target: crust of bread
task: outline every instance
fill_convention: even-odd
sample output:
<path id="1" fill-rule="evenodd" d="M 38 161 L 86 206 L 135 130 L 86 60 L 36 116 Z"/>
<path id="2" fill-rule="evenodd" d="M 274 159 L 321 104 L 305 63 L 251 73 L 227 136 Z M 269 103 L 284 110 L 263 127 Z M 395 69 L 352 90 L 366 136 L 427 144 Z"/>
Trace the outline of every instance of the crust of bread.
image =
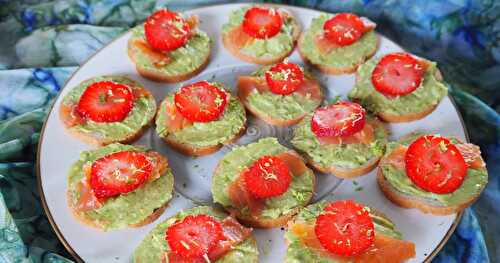
<path id="1" fill-rule="evenodd" d="M 265 219 L 242 214 L 238 209 L 231 207 L 224 207 L 229 213 L 235 217 L 242 223 L 247 226 L 258 228 L 271 228 L 285 226 L 290 220 L 294 218 L 296 214 L 300 211 L 301 207 L 294 208 L 288 213 L 277 218 L 273 219 Z M 311 175 L 313 179 L 313 189 L 316 189 L 316 178 L 313 172 L 311 170 Z M 296 155 L 301 158 L 299 154 L 292 150 L 289 150 Z M 308 205 L 312 199 L 312 195 L 306 202 Z M 219 168 L 220 162 L 216 167 L 215 172 Z"/>
<path id="2" fill-rule="evenodd" d="M 377 181 L 380 188 L 383 193 L 390 201 L 399 206 L 406 208 L 414 208 L 418 209 L 424 213 L 427 213 L 435 215 L 448 215 L 452 214 L 457 213 L 468 207 L 477 200 L 480 194 L 473 196 L 468 200 L 462 204 L 449 206 L 437 206 L 425 201 L 424 199 L 415 198 L 401 194 L 386 180 L 382 170 L 380 168 L 377 173 Z"/>
<path id="3" fill-rule="evenodd" d="M 221 149 L 225 145 L 233 143 L 241 137 L 245 133 L 246 129 L 246 124 L 240 130 L 234 137 L 222 143 L 215 145 L 206 146 L 200 147 L 196 147 L 192 145 L 180 143 L 174 140 L 168 138 L 162 137 L 163 140 L 171 147 L 185 155 L 194 156 L 202 156 L 210 154 L 215 152 Z"/>
<path id="4" fill-rule="evenodd" d="M 294 125 L 298 123 L 308 114 L 307 112 L 296 118 L 292 119 L 285 120 L 283 119 L 276 119 L 266 114 L 258 112 L 253 108 L 251 106 L 247 101 L 248 100 L 242 100 L 242 102 L 245 106 L 246 110 L 256 117 L 264 121 L 269 124 L 277 126 L 289 126 Z M 321 92 L 322 96 L 321 100 L 323 100 L 323 92 Z M 321 85 L 318 82 L 317 85 Z"/>
<path id="5" fill-rule="evenodd" d="M 81 223 L 96 229 L 104 231 L 104 229 L 98 224 L 92 220 L 86 217 L 81 215 L 73 205 L 74 196 L 71 193 L 69 189 L 66 194 L 68 206 L 75 219 Z M 168 206 L 169 200 L 161 206 L 157 208 L 147 217 L 143 220 L 139 222 L 134 224 L 130 224 L 129 227 L 135 227 L 133 228 L 141 227 L 150 223 L 156 220 L 165 210 Z M 163 174 L 168 170 L 168 164 L 158 173 Z M 168 162 L 166 158 L 160 155 L 162 159 L 163 158 L 165 162 Z"/>
<path id="6" fill-rule="evenodd" d="M 84 133 L 76 130 L 69 126 L 62 120 L 62 122 L 66 130 L 74 137 L 86 143 L 98 146 L 104 146 L 113 143 L 117 143 L 128 144 L 133 142 L 140 138 L 144 133 L 148 129 L 155 119 L 155 115 L 153 115 L 151 119 L 135 133 L 128 134 L 128 136 L 121 140 L 108 139 L 98 138 L 89 134 Z M 153 95 L 148 91 L 149 96 Z M 59 106 L 59 111 L 63 110 Z M 62 114 L 60 111 L 60 117 Z M 142 88 L 146 90 L 145 88 L 141 87 Z"/>
<path id="7" fill-rule="evenodd" d="M 342 168 L 335 166 L 325 167 L 319 163 L 314 161 L 310 157 L 306 157 L 307 162 L 311 166 L 316 170 L 320 172 L 328 174 L 332 174 L 337 177 L 347 179 L 354 178 L 365 174 L 373 170 L 377 165 L 381 157 L 376 158 L 372 158 L 369 162 L 357 168 L 351 169 Z M 375 120 L 376 126 L 383 127 L 388 136 L 388 132 L 385 126 L 379 120 Z"/>
<path id="8" fill-rule="evenodd" d="M 173 76 L 169 76 L 164 74 L 149 70 L 136 62 L 132 53 L 131 43 L 132 39 L 130 39 L 128 43 L 127 50 L 128 55 L 131 60 L 135 65 L 136 69 L 140 75 L 146 78 L 154 81 L 170 83 L 174 83 L 183 81 L 191 78 L 198 74 L 205 69 L 208 64 L 210 60 L 211 54 L 211 48 L 203 63 L 197 68 L 190 72 Z"/>
<path id="9" fill-rule="evenodd" d="M 294 20 L 294 27 L 292 36 L 293 38 L 293 47 L 290 51 L 283 55 L 278 57 L 272 57 L 260 58 L 244 54 L 237 48 L 233 45 L 231 45 L 231 41 L 227 34 L 222 34 L 222 41 L 224 46 L 231 54 L 239 59 L 250 63 L 264 65 L 269 65 L 277 63 L 281 61 L 287 57 L 292 53 L 294 49 L 300 34 L 300 30 L 301 30 L 299 25 L 293 16 L 289 16 Z"/>
<path id="10" fill-rule="evenodd" d="M 433 112 L 439 103 L 438 101 L 438 103 L 431 105 L 427 108 L 422 111 L 418 112 L 415 112 L 402 115 L 398 115 L 392 114 L 385 112 L 378 112 L 377 115 L 379 117 L 383 120 L 387 122 L 395 123 L 415 121 L 423 118 Z M 437 80 L 442 81 L 443 79 L 441 72 L 438 70 L 436 70 L 435 76 Z M 356 82 L 358 82 L 360 78 L 358 74 L 356 72 L 355 78 Z M 430 64 L 430 61 L 426 62 Z"/>
<path id="11" fill-rule="evenodd" d="M 376 53 L 379 48 L 380 44 L 380 37 L 381 36 L 377 35 L 377 45 L 375 49 L 364 57 L 362 62 L 353 66 L 349 67 L 331 67 L 319 64 L 312 63 L 302 51 L 300 42 L 301 43 L 304 36 L 304 33 L 302 33 L 299 40 L 297 45 L 299 53 L 299 54 L 304 61 L 305 62 L 316 67 L 322 72 L 326 74 L 335 75 L 346 74 L 350 74 L 355 73 L 358 67 L 373 56 Z"/>

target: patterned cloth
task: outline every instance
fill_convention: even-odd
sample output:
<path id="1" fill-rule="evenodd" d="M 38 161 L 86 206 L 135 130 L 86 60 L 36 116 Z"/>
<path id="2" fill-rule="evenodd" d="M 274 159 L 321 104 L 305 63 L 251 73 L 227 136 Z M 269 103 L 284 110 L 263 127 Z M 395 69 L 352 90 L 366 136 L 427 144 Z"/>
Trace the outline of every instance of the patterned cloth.
<path id="1" fill-rule="evenodd" d="M 59 242 L 49 224 L 41 207 L 34 173 L 35 153 L 40 131 L 47 109 L 69 76 L 88 56 L 132 26 L 142 21 L 155 9 L 166 6 L 176 9 L 185 9 L 202 4 L 211 4 L 231 1 L 212 1 L 96 0 L 22 0 L 16 1 L 0 0 L 0 214 L 0 262 L 68 262 L 70 257 Z M 473 143 L 480 145 L 489 170 L 490 182 L 482 196 L 472 209 L 467 209 L 455 233 L 434 262 L 500 262 L 500 223 L 498 225 L 500 196 L 500 91 L 500 1 L 484 0 L 417 0 L 413 1 L 377 0 L 307 1 L 282 1 L 284 2 L 333 12 L 340 11 L 351 11 L 369 17 L 377 22 L 379 30 L 411 52 L 438 61 L 446 79 L 452 86 L 450 93 L 456 101 L 463 116 Z"/>

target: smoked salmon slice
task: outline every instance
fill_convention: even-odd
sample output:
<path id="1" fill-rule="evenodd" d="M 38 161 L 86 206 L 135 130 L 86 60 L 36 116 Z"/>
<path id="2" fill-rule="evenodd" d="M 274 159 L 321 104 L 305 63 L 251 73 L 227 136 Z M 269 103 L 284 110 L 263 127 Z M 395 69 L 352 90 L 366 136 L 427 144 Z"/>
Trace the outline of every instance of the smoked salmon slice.
<path id="1" fill-rule="evenodd" d="M 243 101 L 255 90 L 260 93 L 270 91 L 265 78 L 261 78 L 252 76 L 240 76 L 238 79 L 238 85 L 237 83 L 238 91 L 238 97 Z M 321 88 L 317 81 L 306 77 L 302 85 L 293 93 L 297 93 L 304 97 L 308 97 L 312 100 L 322 100 L 322 95 Z"/>
<path id="2" fill-rule="evenodd" d="M 324 248 L 316 237 L 314 228 L 314 224 L 295 223 L 290 226 L 291 231 L 297 236 L 298 236 L 302 243 L 306 246 L 321 254 L 322 256 L 331 258 L 339 262 L 381 263 L 390 262 L 403 262 L 406 260 L 415 256 L 415 246 L 413 243 L 376 233 L 374 243 L 371 247 L 360 255 L 352 256 L 342 256 L 334 255 Z"/>
<path id="3" fill-rule="evenodd" d="M 85 123 L 85 119 L 76 111 L 76 104 L 71 105 L 67 105 L 63 103 L 61 103 L 60 110 L 60 116 L 62 121 L 69 127 L 71 127 L 84 124 Z"/>
<path id="4" fill-rule="evenodd" d="M 167 116 L 165 120 L 165 124 L 169 132 L 175 132 L 184 128 L 190 126 L 194 123 L 187 119 L 179 112 L 174 104 L 169 102 L 166 102 L 165 104 Z"/>
<path id="5" fill-rule="evenodd" d="M 469 167 L 474 169 L 479 168 L 485 167 L 485 164 L 481 156 L 481 152 L 479 146 L 474 145 L 474 144 L 467 143 L 463 143 L 461 144 L 457 144 L 455 145 L 459 150 L 468 166 Z"/>
<path id="6" fill-rule="evenodd" d="M 405 155 L 408 148 L 408 147 L 401 145 L 399 145 L 386 157 L 382 159 L 382 165 L 389 164 L 391 165 L 398 170 L 405 170 Z"/>
<path id="7" fill-rule="evenodd" d="M 347 136 L 333 136 L 321 137 L 317 137 L 319 142 L 324 145 L 333 144 L 351 144 L 358 143 L 369 144 L 374 141 L 375 135 L 375 126 L 376 124 L 372 121 L 367 121 L 363 129 L 357 133 Z"/>

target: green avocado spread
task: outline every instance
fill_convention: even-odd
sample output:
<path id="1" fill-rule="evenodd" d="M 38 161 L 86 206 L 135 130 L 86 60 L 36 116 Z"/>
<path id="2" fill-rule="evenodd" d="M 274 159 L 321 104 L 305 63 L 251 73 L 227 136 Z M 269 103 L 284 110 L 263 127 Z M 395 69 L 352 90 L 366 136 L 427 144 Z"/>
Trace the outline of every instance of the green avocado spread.
<path id="1" fill-rule="evenodd" d="M 432 62 L 427 69 L 420 85 L 416 90 L 408 94 L 389 98 L 376 90 L 373 85 L 371 79 L 372 72 L 381 58 L 373 58 L 368 61 L 359 67 L 357 73 L 357 80 L 354 88 L 349 92 L 348 97 L 352 100 L 357 100 L 365 107 L 372 112 L 377 113 L 382 112 L 394 115 L 405 115 L 405 114 L 421 112 L 439 103 L 441 99 L 447 95 L 447 87 L 441 81 L 436 78 L 437 70 L 436 63 Z"/>
<path id="2" fill-rule="evenodd" d="M 179 143 L 191 145 L 195 147 L 199 147 L 210 146 L 224 143 L 231 139 L 243 129 L 244 129 L 246 121 L 246 115 L 245 110 L 239 100 L 231 95 L 222 115 L 216 120 L 208 122 L 194 122 L 192 126 L 185 127 L 180 130 L 173 132 L 169 132 L 166 124 L 167 116 L 168 118 L 166 107 L 167 102 L 173 105 L 174 94 L 170 94 L 162 103 L 156 119 L 156 132 L 161 137 L 169 139 Z M 217 84 L 220 88 L 224 88 L 219 84 L 213 83 L 211 84 Z"/>
<path id="3" fill-rule="evenodd" d="M 377 125 L 375 129 L 375 140 L 369 144 L 358 143 L 350 144 L 321 144 L 311 129 L 311 122 L 312 114 L 309 114 L 300 122 L 293 132 L 293 137 L 291 142 L 298 151 L 304 154 L 310 159 L 326 168 L 333 166 L 340 168 L 353 169 L 362 166 L 374 158 L 382 157 L 387 141 L 387 133 L 385 129 L 382 125 Z M 367 121 L 373 117 L 367 116 Z"/>
<path id="4" fill-rule="evenodd" d="M 134 262 L 149 263 L 167 262 L 161 260 L 164 253 L 169 251 L 170 249 L 165 239 L 165 233 L 169 226 L 189 215 L 194 215 L 203 214 L 211 216 L 215 219 L 220 221 L 227 217 L 225 213 L 206 206 L 201 206 L 189 209 L 180 212 L 176 215 L 159 224 L 150 232 L 146 236 L 136 249 L 133 255 Z M 237 245 L 222 257 L 214 262 L 223 263 L 230 263 L 234 262 L 249 263 L 254 263 L 258 262 L 258 254 L 259 254 L 255 240 L 250 237 Z"/>
<path id="5" fill-rule="evenodd" d="M 486 169 L 474 169 L 468 168 L 466 177 L 459 188 L 452 193 L 444 194 L 438 194 L 426 191 L 420 188 L 411 181 L 407 176 L 405 171 L 397 169 L 392 165 L 381 162 L 380 168 L 383 172 L 384 177 L 396 191 L 404 195 L 421 198 L 431 202 L 435 205 L 440 206 L 450 206 L 462 204 L 468 201 L 473 196 L 479 195 L 487 183 L 488 181 L 488 175 Z M 406 137 L 402 140 L 388 143 L 387 148 L 387 152 L 384 157 L 389 155 L 399 145 L 409 146 L 415 139 L 423 134 L 416 133 Z M 452 143 L 459 143 L 459 141 L 453 138 L 449 138 Z"/>
<path id="6" fill-rule="evenodd" d="M 146 96 L 142 95 L 140 98 L 136 99 L 132 109 L 124 120 L 119 122 L 115 122 L 101 123 L 90 120 L 86 120 L 85 124 L 81 125 L 77 125 L 69 128 L 80 133 L 84 133 L 104 141 L 121 141 L 140 131 L 142 127 L 148 124 L 155 115 L 156 111 L 156 103 L 153 96 Z M 90 84 L 100 81 L 111 81 L 127 85 L 133 88 L 139 85 L 136 82 L 126 77 L 118 76 L 104 76 L 87 80 L 83 82 L 69 92 L 64 98 L 62 103 L 69 106 L 77 104 L 83 93 Z"/>
<path id="7" fill-rule="evenodd" d="M 126 194 L 122 194 L 116 197 L 112 197 L 105 201 L 101 207 L 94 210 L 78 212 L 80 216 L 100 227 L 106 231 L 115 229 L 124 228 L 143 221 L 157 209 L 161 207 L 172 198 L 173 184 L 174 178 L 169 168 L 166 173 L 161 175 L 158 179 L 148 181 L 135 190 Z M 131 151 L 138 151 L 143 152 L 148 150 L 144 148 L 136 146 L 119 144 L 111 144 L 95 150 L 82 152 L 79 160 L 73 164 L 69 171 L 68 180 L 68 190 L 70 194 L 74 199 L 68 201 L 76 204 L 80 196 L 78 189 L 78 183 L 84 179 L 83 166 L 91 163 L 100 158 L 113 153 L 126 150 Z"/>
<path id="8" fill-rule="evenodd" d="M 332 258 L 328 258 L 321 255 L 321 254 L 306 246 L 301 242 L 300 238 L 293 233 L 289 228 L 285 234 L 285 238 L 288 243 L 288 247 L 286 253 L 285 262 L 290 263 L 315 262 L 316 263 L 332 263 L 337 262 Z M 381 234 L 398 239 L 402 238 L 401 234 L 396 229 L 395 225 L 388 219 L 381 215 L 374 213 L 370 213 L 374 224 L 375 231 L 375 235 Z M 295 219 L 294 223 L 298 223 L 310 225 L 314 225 L 316 218 L 320 215 L 324 208 L 329 203 L 322 201 L 315 204 L 307 206 L 306 208 L 302 209 Z"/>
<path id="9" fill-rule="evenodd" d="M 272 37 L 264 39 L 255 39 L 246 45 L 241 50 L 241 52 L 246 55 L 259 58 L 271 58 L 284 56 L 290 52 L 294 47 L 294 28 L 298 27 L 295 21 L 292 17 L 287 17 L 283 19 L 283 24 L 279 33 Z M 223 25 L 222 34 L 227 34 L 236 27 L 241 26 L 245 14 L 249 7 L 245 7 L 234 11 L 230 14 L 228 22 Z"/>
<path id="10" fill-rule="evenodd" d="M 332 49 L 329 53 L 323 53 L 319 51 L 315 40 L 317 36 L 323 34 L 323 24 L 333 16 L 329 14 L 322 14 L 318 17 L 313 19 L 309 28 L 303 32 L 303 36 L 300 40 L 299 47 L 302 55 L 306 57 L 312 64 L 330 67 L 342 68 L 353 67 L 362 63 L 363 63 L 368 56 L 376 51 L 378 44 L 378 38 L 374 30 L 372 30 L 366 33 L 357 41 L 353 44 Z"/>
<path id="11" fill-rule="evenodd" d="M 232 183 L 239 177 L 241 172 L 262 156 L 267 155 L 276 155 L 290 150 L 279 143 L 276 138 L 268 137 L 247 145 L 237 147 L 227 154 L 221 159 L 212 179 L 212 194 L 215 202 L 219 203 L 225 207 L 230 207 L 233 205 L 227 190 L 228 186 Z M 313 195 L 314 187 L 314 175 L 312 171 L 308 169 L 305 173 L 299 176 L 293 176 L 292 181 L 287 191 L 281 195 L 273 198 L 266 199 L 264 208 L 260 217 L 274 219 L 286 214 L 295 208 L 305 206 Z M 245 210 L 241 212 L 245 215 Z"/>
<path id="12" fill-rule="evenodd" d="M 147 53 L 136 47 L 129 45 L 129 54 L 135 62 L 137 64 L 141 67 L 155 73 L 163 75 L 172 76 L 182 75 L 192 72 L 200 67 L 207 59 L 210 54 L 210 47 L 211 41 L 208 35 L 204 32 L 196 29 L 193 34 L 185 45 L 172 51 L 168 52 L 168 56 L 171 61 L 167 64 L 160 67 L 151 60 Z M 140 25 L 132 29 L 132 36 L 128 43 L 133 43 L 134 40 L 139 40 L 146 41 L 144 31 L 143 25 Z"/>
<path id="13" fill-rule="evenodd" d="M 260 92 L 254 90 L 247 98 L 247 105 L 255 111 L 270 117 L 273 119 L 284 120 L 290 120 L 299 118 L 312 111 L 321 104 L 321 100 L 315 100 L 307 96 L 300 95 L 295 92 L 288 95 L 284 95 L 276 94 L 270 91 Z M 252 73 L 252 76 L 264 78 L 265 73 L 269 67 L 269 66 Z M 305 78 L 312 78 L 312 75 L 306 73 Z"/>

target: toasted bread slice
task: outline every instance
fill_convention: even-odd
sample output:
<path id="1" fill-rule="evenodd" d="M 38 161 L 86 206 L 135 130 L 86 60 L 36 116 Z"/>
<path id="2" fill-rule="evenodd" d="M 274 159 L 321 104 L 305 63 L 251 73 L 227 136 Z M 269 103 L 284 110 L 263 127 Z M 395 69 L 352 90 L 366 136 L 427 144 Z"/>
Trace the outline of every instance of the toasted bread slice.
<path id="1" fill-rule="evenodd" d="M 478 198 L 480 194 L 471 197 L 470 199 L 463 203 L 458 205 L 444 206 L 440 206 L 432 204 L 424 199 L 410 196 L 399 193 L 385 178 L 381 169 L 379 169 L 377 173 L 377 181 L 379 186 L 381 190 L 388 199 L 394 203 L 402 207 L 407 208 L 415 208 L 420 210 L 425 213 L 436 215 L 448 215 L 452 214 L 457 213 L 470 206 Z"/>
<path id="2" fill-rule="evenodd" d="M 427 108 L 419 112 L 415 112 L 399 115 L 392 114 L 387 112 L 378 112 L 376 113 L 378 117 L 387 122 L 395 123 L 415 121 L 423 118 L 433 112 L 439 103 L 438 101 L 438 103 L 431 105 Z M 443 81 L 443 78 L 441 73 L 438 68 L 436 71 L 434 75 L 438 81 Z M 360 79 L 358 73 L 356 73 L 355 78 L 356 84 Z M 421 58 L 419 58 L 430 64 L 431 62 L 425 59 Z"/>
<path id="3" fill-rule="evenodd" d="M 249 55 L 242 52 L 238 45 L 234 44 L 230 33 L 222 33 L 222 41 L 225 48 L 234 56 L 241 60 L 251 63 L 263 65 L 269 65 L 274 64 L 281 61 L 290 55 L 293 51 L 299 37 L 300 33 L 300 27 L 298 23 L 293 16 L 289 16 L 292 20 L 293 26 L 292 36 L 293 40 L 293 46 L 290 51 L 277 57 L 258 57 Z"/>
<path id="4" fill-rule="evenodd" d="M 174 75 L 170 75 L 162 74 L 158 72 L 150 70 L 139 63 L 135 59 L 135 57 L 132 52 L 131 43 L 134 40 L 130 39 L 127 50 L 129 56 L 135 65 L 137 70 L 140 75 L 151 80 L 156 81 L 170 83 L 174 83 L 183 81 L 191 78 L 198 74 L 205 69 L 209 62 L 211 54 L 211 49 L 204 59 L 204 62 L 198 67 L 191 71 L 182 74 Z"/>
<path id="5" fill-rule="evenodd" d="M 169 138 L 163 137 L 162 138 L 169 146 L 186 155 L 193 156 L 201 156 L 208 155 L 212 153 L 216 152 L 221 149 L 225 145 L 233 143 L 239 139 L 244 134 L 246 130 L 246 126 L 244 126 L 238 133 L 234 135 L 234 137 L 230 139 L 225 142 L 214 145 L 206 146 L 197 146 L 190 144 L 186 144 L 173 140 Z"/>
<path id="6" fill-rule="evenodd" d="M 332 174 L 337 177 L 347 179 L 354 178 L 365 174 L 373 170 L 377 165 L 381 158 L 382 157 L 373 158 L 363 165 L 359 167 L 351 169 L 334 166 L 326 167 L 312 160 L 311 158 L 305 157 L 309 165 L 318 171 L 328 174 Z M 388 136 L 388 132 L 384 125 L 379 121 L 374 121 L 378 127 L 383 127 Z"/>
<path id="7" fill-rule="evenodd" d="M 74 127 L 78 125 L 73 124 L 71 120 L 69 115 L 72 115 L 74 104 L 70 105 L 67 105 L 62 102 L 59 108 L 59 114 L 60 118 L 64 125 L 67 131 L 73 136 L 86 143 L 98 146 L 104 146 L 113 143 L 121 143 L 126 144 L 131 143 L 140 138 L 144 133 L 150 126 L 155 118 L 155 113 L 148 116 L 147 122 L 134 132 L 127 133 L 124 137 L 117 139 L 110 137 L 106 138 L 95 132 L 83 132 L 79 130 L 74 128 Z M 141 86 L 137 83 L 135 81 L 129 80 L 133 83 L 132 88 L 136 94 L 142 94 L 147 97 L 151 101 L 152 105 L 151 110 L 156 113 L 156 103 L 150 91 Z"/>
<path id="8" fill-rule="evenodd" d="M 326 74 L 334 75 L 349 74 L 355 73 L 359 66 L 374 55 L 378 49 L 380 44 L 380 37 L 381 36 L 377 35 L 377 47 L 374 49 L 369 53 L 364 56 L 363 62 L 357 64 L 350 67 L 331 67 L 319 64 L 312 63 L 302 51 L 300 42 L 301 43 L 304 36 L 304 33 L 302 33 L 299 40 L 297 45 L 299 54 L 303 60 L 307 63 L 316 67 L 322 72 Z"/>
<path id="9" fill-rule="evenodd" d="M 72 193 L 71 189 L 68 189 L 67 193 L 66 193 L 68 205 L 74 217 L 81 223 L 94 228 L 105 231 L 107 230 L 103 227 L 107 222 L 96 221 L 91 218 L 87 217 L 76 208 L 73 201 L 77 198 Z M 141 227 L 150 223 L 154 221 L 164 212 L 168 205 L 168 201 L 161 206 L 157 208 L 150 214 L 140 222 L 127 225 L 130 227 Z M 167 174 L 169 168 L 167 159 L 164 157 L 158 154 L 160 160 L 158 165 L 159 167 L 158 173 L 162 176 L 172 176 Z M 173 190 L 173 184 L 172 187 Z"/>

